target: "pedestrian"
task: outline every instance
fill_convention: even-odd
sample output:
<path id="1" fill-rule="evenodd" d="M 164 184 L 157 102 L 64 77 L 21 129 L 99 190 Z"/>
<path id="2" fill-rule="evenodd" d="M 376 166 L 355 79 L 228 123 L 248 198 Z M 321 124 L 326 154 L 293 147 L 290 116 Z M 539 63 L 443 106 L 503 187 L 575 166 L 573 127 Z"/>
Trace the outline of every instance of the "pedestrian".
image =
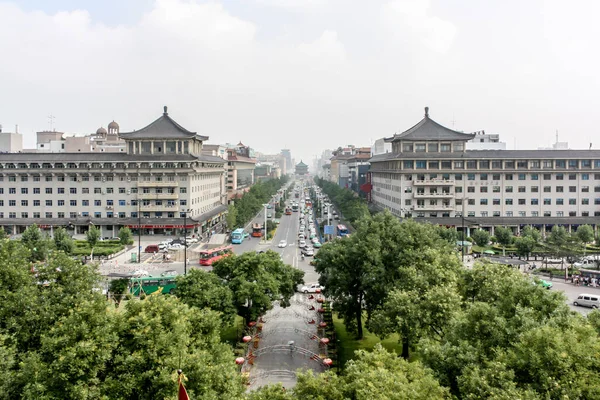
<path id="1" fill-rule="evenodd" d="M 551 282 L 553 279 L 553 274 L 551 270 L 549 273 L 549 278 Z"/>

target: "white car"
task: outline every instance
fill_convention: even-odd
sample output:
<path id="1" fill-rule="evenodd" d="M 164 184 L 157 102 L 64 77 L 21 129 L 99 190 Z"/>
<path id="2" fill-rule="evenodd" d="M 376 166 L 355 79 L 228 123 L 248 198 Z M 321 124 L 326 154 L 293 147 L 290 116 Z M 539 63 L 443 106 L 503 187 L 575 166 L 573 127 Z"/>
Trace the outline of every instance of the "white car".
<path id="1" fill-rule="evenodd" d="M 301 240 L 298 245 L 300 248 L 304 248 L 306 246 L 306 242 L 305 240 Z"/>
<path id="2" fill-rule="evenodd" d="M 129 273 L 130 276 L 135 277 L 145 277 L 150 275 L 148 271 L 140 269 L 138 270 L 136 270 Z"/>
<path id="3" fill-rule="evenodd" d="M 186 238 L 186 242 L 195 243 L 199 242 L 197 241 L 199 240 L 195 237 L 191 237 L 189 236 L 187 237 Z"/>
<path id="4" fill-rule="evenodd" d="M 303 252 L 304 255 L 307 256 L 314 256 L 314 249 L 311 247 L 306 247 Z"/>
<path id="5" fill-rule="evenodd" d="M 181 244 L 178 243 L 174 244 L 173 244 L 169 246 L 169 250 L 180 250 L 184 248 L 185 247 Z"/>
<path id="6" fill-rule="evenodd" d="M 316 238 L 314 238 L 310 241 L 314 244 L 317 243 L 319 243 L 319 239 L 315 237 Z"/>
<path id="7" fill-rule="evenodd" d="M 306 293 L 313 293 L 322 292 L 324 288 L 320 284 L 316 283 L 311 284 L 307 285 L 306 285 L 301 288 L 301 292 Z"/>
<path id="8" fill-rule="evenodd" d="M 281 240 L 278 245 L 279 248 L 284 248 L 288 245 L 287 244 L 286 240 Z"/>

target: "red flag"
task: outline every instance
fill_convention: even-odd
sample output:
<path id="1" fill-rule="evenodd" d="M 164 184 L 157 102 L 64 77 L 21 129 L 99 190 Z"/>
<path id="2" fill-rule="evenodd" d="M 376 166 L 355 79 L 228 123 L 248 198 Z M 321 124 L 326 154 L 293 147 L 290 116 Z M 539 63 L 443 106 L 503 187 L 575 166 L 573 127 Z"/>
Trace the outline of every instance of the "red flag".
<path id="1" fill-rule="evenodd" d="M 190 400 L 189 395 L 188 397 L 187 391 L 183 383 L 183 375 L 180 371 L 179 373 L 179 377 L 178 381 L 179 385 L 178 396 L 178 400 Z"/>

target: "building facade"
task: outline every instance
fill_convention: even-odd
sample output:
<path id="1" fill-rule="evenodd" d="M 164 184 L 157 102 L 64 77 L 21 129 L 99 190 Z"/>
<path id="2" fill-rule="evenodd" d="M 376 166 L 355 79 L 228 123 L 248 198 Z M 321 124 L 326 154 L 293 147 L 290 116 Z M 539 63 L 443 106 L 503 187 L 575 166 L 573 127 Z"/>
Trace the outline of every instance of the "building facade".
<path id="1" fill-rule="evenodd" d="M 118 134 L 126 144 L 126 152 L 75 152 L 0 154 L 0 194 L 6 195 L 0 198 L 0 223 L 9 234 L 18 234 L 34 222 L 44 229 L 51 230 L 55 227 L 69 227 L 76 234 L 84 233 L 91 225 L 99 226 L 104 236 L 115 236 L 121 226 L 128 226 L 134 230 L 141 229 L 144 234 L 183 234 L 185 219 L 188 234 L 205 232 L 221 221 L 226 211 L 225 160 L 214 156 L 202 155 L 202 143 L 209 138 L 183 128 L 169 116 L 165 106 L 163 115 L 146 127 L 136 131 Z"/>
<path id="2" fill-rule="evenodd" d="M 600 150 L 467 150 L 467 143 L 477 135 L 454 131 L 433 121 L 426 109 L 424 118 L 416 125 L 402 133 L 386 139 L 392 146 L 392 152 L 376 155 L 370 159 L 371 202 L 379 208 L 387 209 L 399 217 L 411 217 L 449 226 L 462 226 L 464 215 L 466 227 L 479 227 L 493 231 L 494 226 L 508 226 L 518 233 L 523 226 L 532 225 L 546 233 L 554 225 L 562 225 L 571 230 L 583 224 L 597 225 L 600 221 Z"/>
<path id="3" fill-rule="evenodd" d="M 295 169 L 295 173 L 296 175 L 300 175 L 302 176 L 308 174 L 308 165 L 306 164 L 301 160 L 300 163 L 296 164 Z"/>
<path id="4" fill-rule="evenodd" d="M 23 135 L 17 132 L 17 128 L 14 132 L 4 132 L 0 124 L 0 152 L 5 153 L 17 153 L 23 151 Z"/>

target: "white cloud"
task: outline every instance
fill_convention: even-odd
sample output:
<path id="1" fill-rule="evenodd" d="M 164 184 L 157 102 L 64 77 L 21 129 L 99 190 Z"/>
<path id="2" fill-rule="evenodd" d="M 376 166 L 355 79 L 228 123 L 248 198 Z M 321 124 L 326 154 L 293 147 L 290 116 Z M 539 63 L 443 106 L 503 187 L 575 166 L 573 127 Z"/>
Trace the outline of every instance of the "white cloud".
<path id="1" fill-rule="evenodd" d="M 262 4 L 274 7 L 295 11 L 304 11 L 313 10 L 321 8 L 329 2 L 326 0 L 255 0 L 258 4 Z"/>
<path id="2" fill-rule="evenodd" d="M 453 24 L 438 17 L 429 14 L 430 5 L 428 0 L 394 0 L 385 4 L 382 8 L 382 14 L 384 23 L 390 33 L 403 43 L 416 42 L 420 42 L 432 50 L 441 53 L 447 53 L 452 45 L 457 29 Z"/>

